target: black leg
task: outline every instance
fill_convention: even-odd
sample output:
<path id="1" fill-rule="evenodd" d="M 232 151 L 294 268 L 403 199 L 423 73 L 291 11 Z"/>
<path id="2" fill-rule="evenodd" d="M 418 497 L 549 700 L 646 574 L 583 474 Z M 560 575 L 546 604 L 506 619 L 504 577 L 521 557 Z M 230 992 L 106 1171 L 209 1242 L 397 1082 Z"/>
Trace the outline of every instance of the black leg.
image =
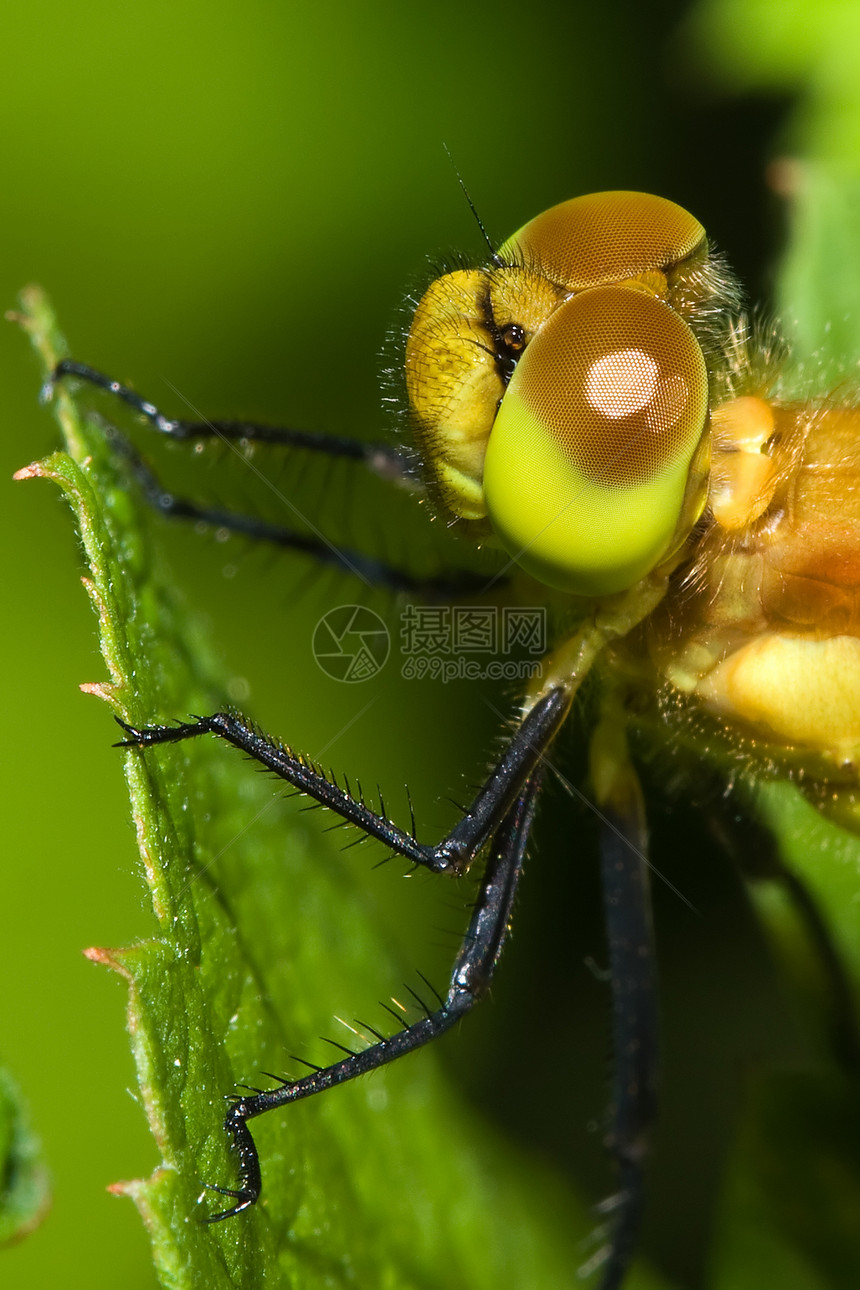
<path id="1" fill-rule="evenodd" d="M 129 736 L 121 745 L 147 748 L 158 744 L 173 743 L 211 733 L 219 736 L 299 790 L 339 815 L 367 835 L 381 841 L 395 853 L 436 873 L 463 874 L 496 830 L 541 759 L 567 714 L 571 697 L 562 689 L 555 689 L 539 700 L 524 719 L 459 824 L 437 845 L 424 844 L 336 784 L 305 757 L 263 735 L 238 714 L 222 713 L 171 726 L 155 726 L 136 729 L 119 722 Z"/>
<path id="2" fill-rule="evenodd" d="M 432 601 L 481 594 L 487 587 L 487 575 L 456 569 L 433 577 L 421 577 L 342 545 L 328 541 L 285 496 L 279 500 L 303 523 L 299 529 L 276 524 L 255 516 L 203 504 L 178 496 L 164 486 L 133 445 L 113 426 L 105 430 L 114 451 L 124 459 L 147 504 L 167 518 L 197 522 L 306 555 L 321 563 L 358 578 L 367 585 Z M 50 384 L 72 374 L 114 395 L 144 416 L 161 435 L 182 442 L 218 439 L 234 444 L 254 442 L 309 451 L 332 458 L 354 461 L 380 477 L 399 486 L 420 490 L 420 482 L 413 459 L 387 444 L 362 442 L 343 437 L 242 422 L 208 421 L 189 422 L 167 418 L 157 407 L 129 388 L 82 363 L 67 358 L 57 365 Z"/>
<path id="3" fill-rule="evenodd" d="M 479 895 L 451 977 L 448 994 L 439 1008 L 400 1032 L 294 1082 L 285 1080 L 278 1089 L 235 1098 L 224 1124 L 238 1153 L 240 1185 L 237 1189 L 214 1188 L 237 1202 L 207 1219 L 212 1222 L 235 1215 L 257 1201 L 261 1188 L 259 1157 L 247 1121 L 271 1109 L 344 1082 L 420 1047 L 448 1029 L 487 989 L 507 931 L 514 894 L 533 817 L 541 759 L 567 714 L 571 696 L 559 688 L 542 697 L 525 717 L 461 821 L 438 846 L 426 846 L 338 786 L 307 760 L 258 733 L 237 715 L 222 714 L 171 727 L 162 726 L 134 729 L 120 722 L 130 737 L 121 745 L 145 748 L 213 733 L 230 742 L 254 760 L 407 859 L 439 873 L 463 874 L 486 843 L 492 843 Z"/>
<path id="4" fill-rule="evenodd" d="M 224 713 L 178 725 L 135 729 L 120 722 L 130 737 L 121 746 L 151 747 L 212 733 L 228 741 L 254 760 L 408 860 L 439 873 L 463 874 L 488 841 L 492 845 L 477 901 L 451 977 L 448 994 L 439 1008 L 400 1032 L 296 1081 L 284 1081 L 278 1089 L 235 1098 L 225 1122 L 239 1156 L 240 1188 L 216 1190 L 234 1199 L 237 1204 L 208 1218 L 212 1222 L 237 1214 L 257 1201 L 261 1188 L 259 1159 L 247 1121 L 255 1116 L 344 1082 L 400 1057 L 437 1037 L 468 1011 L 487 989 L 502 947 L 534 812 L 541 759 L 567 714 L 571 697 L 561 688 L 542 697 L 525 717 L 465 815 L 443 841 L 435 846 L 425 845 L 331 781 L 305 758 L 261 735 L 239 716 Z"/>
<path id="5" fill-rule="evenodd" d="M 599 758 L 604 774 L 593 776 L 602 817 L 600 840 L 601 871 L 612 989 L 614 1069 L 610 1128 L 606 1145 L 617 1161 L 619 1189 L 601 1208 L 610 1216 L 610 1236 L 604 1252 L 601 1290 L 618 1290 L 624 1279 L 635 1248 L 644 1202 L 644 1164 L 648 1148 L 648 1133 L 656 1118 L 659 1061 L 656 969 L 647 864 L 647 835 L 643 801 L 636 773 L 628 759 L 623 727 L 610 720 L 599 725 L 593 737 L 592 767 Z"/>
<path id="6" fill-rule="evenodd" d="M 257 1149 L 247 1123 L 252 1118 L 346 1082 L 390 1062 L 439 1037 L 470 1010 L 487 991 L 504 943 L 534 815 L 540 773 L 537 769 L 525 783 L 496 831 L 474 910 L 451 974 L 448 992 L 440 1007 L 401 1031 L 339 1061 L 295 1081 L 284 1080 L 279 1088 L 249 1096 L 236 1096 L 227 1115 L 224 1126 L 233 1139 L 238 1154 L 240 1186 L 236 1189 L 210 1188 L 235 1200 L 235 1205 L 209 1216 L 203 1221 L 214 1222 L 231 1217 L 257 1202 L 261 1191 L 261 1174 Z"/>
<path id="7" fill-rule="evenodd" d="M 87 365 L 72 359 L 63 359 L 52 374 L 48 387 L 67 376 L 77 377 L 113 395 L 144 416 L 158 433 L 172 440 L 196 442 L 210 437 L 235 443 L 243 441 L 285 446 L 358 461 L 383 478 L 410 486 L 418 486 L 414 463 L 408 455 L 384 443 L 366 443 L 345 437 L 239 421 L 188 421 L 166 417 L 154 404 L 128 387 Z"/>

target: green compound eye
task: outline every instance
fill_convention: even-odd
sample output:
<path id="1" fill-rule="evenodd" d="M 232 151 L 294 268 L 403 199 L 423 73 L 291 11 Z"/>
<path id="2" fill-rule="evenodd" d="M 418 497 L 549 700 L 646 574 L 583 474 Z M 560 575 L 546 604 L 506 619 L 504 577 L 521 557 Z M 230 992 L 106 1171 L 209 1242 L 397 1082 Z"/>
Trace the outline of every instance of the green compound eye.
<path id="1" fill-rule="evenodd" d="M 483 494 L 497 538 L 520 567 L 546 584 L 578 595 L 601 596 L 628 589 L 668 554 L 680 518 L 691 462 L 708 420 L 708 380 L 703 354 L 687 323 L 665 303 L 642 291 L 609 285 L 584 291 L 558 308 L 532 340 L 515 369 L 492 427 L 484 461 Z"/>

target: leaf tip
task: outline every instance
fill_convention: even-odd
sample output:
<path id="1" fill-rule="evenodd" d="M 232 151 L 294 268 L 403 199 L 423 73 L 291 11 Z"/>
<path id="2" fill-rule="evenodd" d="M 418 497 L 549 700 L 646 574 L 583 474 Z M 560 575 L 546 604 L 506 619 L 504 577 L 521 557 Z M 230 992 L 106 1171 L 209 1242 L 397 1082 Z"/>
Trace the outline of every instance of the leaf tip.
<path id="1" fill-rule="evenodd" d="M 116 707 L 118 703 L 118 687 L 112 683 L 106 682 L 94 682 L 92 683 L 81 683 L 79 689 L 84 693 L 98 698 Z"/>
<path id="2" fill-rule="evenodd" d="M 41 462 L 34 462 L 29 465 L 22 468 L 15 472 L 12 477 L 14 481 L 20 481 L 34 478 L 45 477 L 46 473 Z"/>
<path id="3" fill-rule="evenodd" d="M 100 947 L 89 947 L 83 950 L 84 956 L 90 961 L 118 972 L 131 981 L 131 974 L 123 959 L 124 951 Z"/>

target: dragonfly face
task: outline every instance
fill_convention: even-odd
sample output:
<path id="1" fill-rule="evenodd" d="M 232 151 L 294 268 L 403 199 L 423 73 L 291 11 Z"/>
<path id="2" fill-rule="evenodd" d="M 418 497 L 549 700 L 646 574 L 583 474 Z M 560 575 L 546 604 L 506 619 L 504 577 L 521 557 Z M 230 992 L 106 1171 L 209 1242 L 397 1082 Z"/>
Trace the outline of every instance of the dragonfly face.
<path id="1" fill-rule="evenodd" d="M 697 330 L 725 306 L 728 284 L 710 257 L 704 231 L 696 220 L 670 201 L 638 193 L 614 192 L 566 201 L 523 227 L 498 251 L 497 263 L 483 271 L 458 271 L 436 280 L 418 306 L 406 347 L 406 374 L 416 436 L 423 453 L 429 483 L 444 511 L 457 518 L 486 523 L 514 562 L 545 584 L 581 595 L 603 595 L 627 589 L 679 545 L 702 510 L 707 451 L 708 375 Z"/>
<path id="2" fill-rule="evenodd" d="M 431 846 L 331 780 L 314 765 L 232 711 L 173 725 L 126 726 L 128 745 L 145 749 L 213 733 L 415 866 L 458 878 L 480 859 L 484 876 L 446 994 L 419 1020 L 299 1079 L 236 1095 L 225 1122 L 238 1156 L 238 1187 L 221 1189 L 229 1204 L 208 1221 L 230 1218 L 257 1202 L 263 1182 L 249 1122 L 263 1113 L 352 1079 L 418 1047 L 453 1025 L 487 991 L 508 927 L 545 761 L 585 676 L 597 673 L 599 716 L 591 747 L 591 790 L 605 827 L 601 843 L 615 1009 L 616 1077 L 609 1139 L 621 1175 L 603 1281 L 606 1290 L 620 1287 L 632 1254 L 642 1203 L 642 1164 L 656 1097 L 656 1020 L 646 876 L 647 835 L 642 798 L 625 739 L 629 703 L 663 690 L 706 709 L 727 726 L 754 733 L 787 758 L 799 748 L 819 757 L 823 775 L 852 768 L 860 737 L 860 509 L 855 468 L 858 412 L 779 401 L 773 364 L 757 347 L 738 311 L 738 292 L 695 219 L 672 202 L 638 193 L 611 192 L 566 201 L 525 225 L 480 268 L 453 270 L 433 282 L 417 305 L 405 345 L 405 374 L 411 420 L 429 501 L 466 536 L 496 548 L 521 604 L 539 598 L 552 609 L 553 644 L 526 696 L 519 726 L 462 819 L 441 842 Z M 120 396 L 168 437 L 193 441 L 213 435 L 352 459 L 389 481 L 414 487 L 413 459 L 391 447 L 242 423 L 170 421 L 145 399 L 79 363 L 65 360 L 54 375 L 78 375 Z M 427 581 L 287 528 L 179 499 L 163 488 L 133 450 L 123 448 L 148 501 L 169 516 L 203 520 L 301 552 L 397 591 L 453 596 L 463 579 Z"/>

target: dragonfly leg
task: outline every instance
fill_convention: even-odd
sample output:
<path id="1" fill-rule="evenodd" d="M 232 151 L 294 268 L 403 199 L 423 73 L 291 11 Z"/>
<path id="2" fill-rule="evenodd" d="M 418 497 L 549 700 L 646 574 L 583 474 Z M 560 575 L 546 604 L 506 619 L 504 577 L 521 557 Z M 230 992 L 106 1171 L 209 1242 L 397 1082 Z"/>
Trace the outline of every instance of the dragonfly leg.
<path id="1" fill-rule="evenodd" d="M 206 524 L 211 527 L 307 555 L 315 561 L 359 578 L 368 586 L 384 588 L 396 594 L 406 593 L 430 600 L 478 593 L 486 589 L 487 575 L 455 570 L 432 577 L 421 577 L 326 538 L 311 522 L 296 528 L 273 523 L 260 517 L 204 504 L 178 496 L 165 487 L 131 442 L 114 427 L 106 428 L 113 450 L 128 463 L 129 470 L 149 506 L 167 518 Z M 55 367 L 48 388 L 67 376 L 78 377 L 114 396 L 143 416 L 161 436 L 184 443 L 215 439 L 234 444 L 257 443 L 314 453 L 328 458 L 351 461 L 394 485 L 420 491 L 420 480 L 411 457 L 384 443 L 368 443 L 346 437 L 239 421 L 186 421 L 167 417 L 153 404 L 125 385 L 76 360 L 65 359 Z M 289 498 L 282 499 L 290 508 Z"/>
<path id="2" fill-rule="evenodd" d="M 240 1184 L 238 1189 L 217 1189 L 237 1203 L 209 1218 L 216 1221 L 242 1211 L 257 1200 L 261 1189 L 259 1158 L 247 1122 L 260 1114 L 347 1081 L 406 1054 L 437 1037 L 468 1011 L 487 989 L 509 924 L 512 902 L 533 817 L 541 759 L 567 713 L 571 699 L 564 689 L 556 689 L 538 701 L 524 718 L 462 819 L 440 844 L 428 847 L 337 785 L 304 758 L 259 733 L 239 716 L 222 713 L 179 725 L 136 729 L 123 725 L 129 737 L 122 745 L 145 748 L 213 733 L 402 856 L 435 872 L 462 874 L 489 842 L 488 858 L 476 904 L 452 972 L 448 992 L 440 1007 L 396 1034 L 298 1080 L 286 1082 L 274 1090 L 236 1097 L 224 1122 L 238 1153 Z"/>
<path id="3" fill-rule="evenodd" d="M 572 699 L 566 689 L 557 688 L 538 700 L 523 719 L 458 825 L 436 846 L 428 846 L 343 789 L 302 756 L 264 736 L 238 715 L 223 713 L 182 724 L 135 729 L 120 722 L 129 737 L 121 746 L 149 747 L 214 733 L 277 775 L 403 857 L 436 873 L 463 874 L 484 847 L 490 844 L 478 898 L 452 972 L 447 996 L 419 1021 L 359 1052 L 348 1051 L 345 1058 L 296 1081 L 284 1081 L 276 1090 L 235 1097 L 224 1123 L 237 1151 L 240 1187 L 233 1189 L 214 1188 L 236 1202 L 208 1218 L 210 1222 L 233 1216 L 257 1201 L 262 1185 L 258 1153 L 247 1122 L 260 1114 L 334 1086 L 396 1059 L 439 1036 L 472 1007 L 487 989 L 508 928 L 513 899 L 532 822 L 542 758 L 566 716 Z"/>
<path id="4" fill-rule="evenodd" d="M 243 421 L 225 420 L 185 420 L 167 417 L 157 406 L 130 388 L 84 363 L 68 358 L 58 363 L 51 376 L 47 389 L 68 376 L 77 377 L 112 395 L 143 416 L 156 431 L 164 437 L 179 441 L 192 442 L 209 439 L 272 444 L 318 452 L 330 457 L 341 457 L 357 461 L 374 473 L 407 487 L 418 486 L 414 463 L 408 455 L 384 443 L 367 443 L 352 438 Z"/>
<path id="5" fill-rule="evenodd" d="M 526 781 L 532 775 L 569 710 L 570 696 L 560 687 L 543 696 L 528 712 L 461 820 L 440 843 L 428 846 L 337 784 L 306 757 L 264 735 L 239 714 L 228 712 L 173 725 L 133 728 L 118 720 L 128 736 L 119 746 L 146 748 L 165 743 L 174 743 L 208 734 L 215 734 L 282 779 L 411 862 L 438 873 L 463 874 L 496 831 Z"/>
<path id="6" fill-rule="evenodd" d="M 656 969 L 649 889 L 645 813 L 638 777 L 628 758 L 623 725 L 611 715 L 598 726 L 592 738 L 592 777 L 602 818 L 600 839 L 601 873 L 612 989 L 614 1069 L 610 1127 L 606 1144 L 617 1162 L 619 1189 L 602 1207 L 610 1217 L 610 1235 L 604 1254 L 601 1290 L 616 1290 L 622 1283 L 634 1250 L 644 1203 L 644 1164 L 648 1148 L 648 1133 L 656 1117 L 659 1061 Z"/>
<path id="7" fill-rule="evenodd" d="M 470 922 L 453 968 L 447 993 L 437 1009 L 425 1008 L 425 1017 L 363 1050 L 349 1053 L 340 1061 L 270 1091 L 235 1097 L 225 1120 L 225 1129 L 232 1137 L 238 1155 L 240 1187 L 233 1189 L 213 1188 L 234 1200 L 235 1204 L 204 1219 L 213 1223 L 233 1216 L 256 1202 L 261 1192 L 261 1174 L 257 1150 L 247 1121 L 271 1110 L 337 1086 L 399 1058 L 442 1035 L 480 1000 L 488 989 L 505 940 L 533 818 L 540 775 L 538 768 L 523 785 L 496 831 Z"/>

